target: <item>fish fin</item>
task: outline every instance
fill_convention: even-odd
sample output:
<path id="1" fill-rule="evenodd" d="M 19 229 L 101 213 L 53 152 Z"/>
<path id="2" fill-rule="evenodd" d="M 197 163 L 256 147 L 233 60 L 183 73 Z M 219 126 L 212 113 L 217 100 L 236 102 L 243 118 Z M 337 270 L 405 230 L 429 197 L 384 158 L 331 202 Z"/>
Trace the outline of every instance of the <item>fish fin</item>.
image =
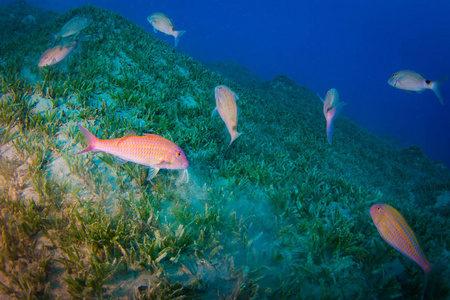
<path id="1" fill-rule="evenodd" d="M 154 33 L 157 33 L 157 29 L 155 28 L 153 28 Z"/>
<path id="2" fill-rule="evenodd" d="M 71 154 L 74 155 L 75 155 L 94 150 L 95 142 L 97 142 L 99 139 L 96 137 L 85 128 L 79 124 L 77 122 L 77 125 L 82 134 L 85 138 L 87 141 L 88 146 L 80 151 L 76 153 Z"/>
<path id="3" fill-rule="evenodd" d="M 341 113 L 343 108 L 346 103 L 344 102 L 339 102 L 341 103 L 337 103 L 339 104 L 337 105 L 332 109 L 336 109 L 333 119 L 337 117 Z"/>
<path id="4" fill-rule="evenodd" d="M 175 46 L 176 48 L 179 41 L 179 38 L 187 31 L 174 31 L 177 33 L 175 37 Z"/>
<path id="5" fill-rule="evenodd" d="M 234 141 L 241 135 L 243 134 L 241 133 L 236 132 L 236 135 L 233 137 L 232 138 L 228 146 L 228 147 L 231 146 L 231 145 L 233 142 Z"/>
<path id="6" fill-rule="evenodd" d="M 143 133 L 144 136 L 151 137 L 161 137 L 155 134 Z"/>
<path id="7" fill-rule="evenodd" d="M 180 175 L 176 182 L 177 184 L 182 183 L 188 183 L 189 181 L 189 174 L 187 169 L 183 169 L 185 170 L 179 171 Z"/>
<path id="8" fill-rule="evenodd" d="M 155 177 L 159 170 L 159 168 L 151 167 L 149 167 L 149 171 L 148 173 L 147 180 L 149 180 L 149 181 Z"/>
<path id="9" fill-rule="evenodd" d="M 123 136 L 124 137 L 130 137 L 137 136 L 135 132 L 133 131 L 129 131 L 128 133 Z"/>
<path id="10" fill-rule="evenodd" d="M 322 102 L 323 104 L 324 100 L 325 99 L 321 98 L 321 97 L 318 92 L 317 95 Z"/>
<path id="11" fill-rule="evenodd" d="M 117 165 L 122 165 L 126 163 L 127 162 L 128 162 L 127 160 L 116 156 L 114 157 L 115 161 L 119 164 Z"/>
<path id="12" fill-rule="evenodd" d="M 445 83 L 449 77 L 449 75 L 446 75 L 433 82 L 432 90 L 435 94 L 442 105 L 444 105 L 444 102 L 442 94 L 439 88 L 439 87 Z"/>
<path id="13" fill-rule="evenodd" d="M 428 296 L 435 294 L 435 290 L 437 286 L 438 286 L 446 280 L 441 278 L 445 278 L 442 273 L 448 266 L 440 264 L 435 264 L 437 265 L 431 265 L 431 268 L 429 272 L 425 272 L 425 279 L 424 286 L 421 299 L 429 299 L 433 298 Z"/>
<path id="14" fill-rule="evenodd" d="M 344 102 L 340 102 L 339 104 L 328 110 L 327 115 L 327 119 L 326 117 L 327 123 L 327 128 L 326 130 L 328 143 L 331 145 L 332 144 L 333 126 L 333 122 L 335 118 L 339 115 L 342 110 L 342 109 L 345 104 Z"/>
<path id="15" fill-rule="evenodd" d="M 54 46 L 57 39 L 57 35 L 51 32 L 50 31 L 51 40 L 52 44 L 51 42 L 52 47 Z"/>
<path id="16" fill-rule="evenodd" d="M 77 35 L 75 40 L 77 43 L 77 45 L 79 41 L 80 42 L 89 41 L 90 39 L 82 34 L 80 31 Z"/>
<path id="17" fill-rule="evenodd" d="M 326 130 L 327 138 L 329 144 L 332 145 L 332 141 L 333 127 L 333 120 L 331 119 L 327 119 L 327 126 Z"/>
<path id="18" fill-rule="evenodd" d="M 215 117 L 218 113 L 218 111 L 217 107 L 215 107 L 212 112 L 211 117 L 211 118 Z"/>
<path id="19" fill-rule="evenodd" d="M 235 99 L 235 100 L 239 100 L 239 96 L 235 93 L 233 92 Z"/>
<path id="20" fill-rule="evenodd" d="M 170 162 L 168 162 L 163 159 L 161 159 L 158 163 L 154 164 L 158 166 L 166 165 L 170 165 Z"/>

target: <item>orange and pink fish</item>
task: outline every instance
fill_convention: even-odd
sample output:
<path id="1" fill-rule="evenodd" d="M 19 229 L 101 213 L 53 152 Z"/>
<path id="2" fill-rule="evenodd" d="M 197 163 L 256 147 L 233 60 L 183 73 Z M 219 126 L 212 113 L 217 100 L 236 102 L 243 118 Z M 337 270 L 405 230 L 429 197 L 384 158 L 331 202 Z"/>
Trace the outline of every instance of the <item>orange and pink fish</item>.
<path id="1" fill-rule="evenodd" d="M 323 103 L 323 112 L 326 119 L 327 124 L 326 131 L 327 135 L 327 139 L 330 145 L 332 144 L 333 124 L 334 119 L 338 116 L 342 109 L 345 103 L 339 102 L 339 95 L 336 89 L 333 88 L 328 91 L 324 100 L 319 96 Z"/>
<path id="2" fill-rule="evenodd" d="M 184 170 L 180 181 L 188 182 L 188 175 L 187 170 L 189 162 L 183 150 L 173 142 L 160 136 L 153 134 L 144 134 L 144 136 L 138 136 L 132 131 L 124 137 L 115 139 L 100 139 L 96 137 L 81 125 L 76 124 L 88 142 L 88 146 L 82 150 L 72 155 L 75 155 L 91 151 L 100 151 L 114 155 L 120 165 L 129 161 L 149 167 L 148 181 L 150 180 L 157 174 L 160 169 L 171 169 Z"/>
<path id="3" fill-rule="evenodd" d="M 434 266 L 428 260 L 420 246 L 420 245 L 414 233 L 401 214 L 391 206 L 386 204 L 375 204 L 370 209 L 370 213 L 373 221 L 378 230 L 379 233 L 386 242 L 400 252 L 418 264 L 422 268 L 426 276 Z"/>
<path id="4" fill-rule="evenodd" d="M 62 60 L 72 51 L 75 46 L 77 42 L 73 40 L 73 42 L 67 44 L 63 46 L 59 45 L 49 49 L 43 53 L 38 64 L 39 67 L 43 67 L 53 65 L 58 63 Z"/>
<path id="5" fill-rule="evenodd" d="M 217 111 L 225 123 L 231 137 L 230 146 L 233 141 L 242 134 L 237 132 L 238 110 L 236 103 L 236 100 L 239 99 L 238 95 L 225 85 L 220 85 L 215 88 L 215 92 L 216 106 L 212 113 L 213 117 Z"/>
<path id="6" fill-rule="evenodd" d="M 155 32 L 159 31 L 172 36 L 175 38 L 175 48 L 179 42 L 179 38 L 187 31 L 181 31 L 175 30 L 175 29 L 170 19 L 162 13 L 159 12 L 151 14 L 147 19 L 153 27 Z"/>

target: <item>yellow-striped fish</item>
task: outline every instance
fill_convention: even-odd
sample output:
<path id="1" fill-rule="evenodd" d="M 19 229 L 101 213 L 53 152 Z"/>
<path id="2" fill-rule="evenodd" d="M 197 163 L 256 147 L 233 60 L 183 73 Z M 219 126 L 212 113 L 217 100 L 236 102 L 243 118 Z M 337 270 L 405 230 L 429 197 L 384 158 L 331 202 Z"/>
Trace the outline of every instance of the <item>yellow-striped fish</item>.
<path id="1" fill-rule="evenodd" d="M 225 123 L 228 130 L 231 136 L 231 140 L 229 145 L 238 137 L 242 134 L 237 132 L 238 110 L 236 103 L 236 99 L 239 99 L 238 95 L 225 85 L 220 85 L 215 88 L 216 109 L 215 107 L 212 114 L 214 115 L 217 110 L 222 119 Z"/>
<path id="2" fill-rule="evenodd" d="M 93 151 L 102 151 L 116 156 L 116 160 L 121 164 L 129 161 L 149 167 L 150 169 L 147 180 L 150 180 L 157 174 L 160 169 L 184 169 L 182 180 L 188 181 L 187 168 L 189 164 L 188 160 L 183 150 L 173 142 L 160 136 L 153 134 L 144 134 L 144 136 L 137 136 L 133 131 L 121 138 L 113 139 L 107 139 L 103 140 L 96 137 L 81 125 L 77 124 L 78 127 L 87 140 L 89 145 L 82 150 L 72 155 Z"/>
<path id="3" fill-rule="evenodd" d="M 162 13 L 159 12 L 151 14 L 147 19 L 153 27 L 155 32 L 159 31 L 165 33 L 165 34 L 174 36 L 175 40 L 175 47 L 177 46 L 179 39 L 186 31 L 181 31 L 175 30 L 175 29 L 170 19 Z"/>
<path id="4" fill-rule="evenodd" d="M 428 260 L 422 250 L 414 233 L 408 225 L 403 216 L 395 209 L 393 207 L 386 204 L 375 204 L 370 209 L 370 213 L 379 233 L 386 242 L 400 252 L 418 264 L 424 271 L 426 275 L 429 273 L 433 266 Z"/>

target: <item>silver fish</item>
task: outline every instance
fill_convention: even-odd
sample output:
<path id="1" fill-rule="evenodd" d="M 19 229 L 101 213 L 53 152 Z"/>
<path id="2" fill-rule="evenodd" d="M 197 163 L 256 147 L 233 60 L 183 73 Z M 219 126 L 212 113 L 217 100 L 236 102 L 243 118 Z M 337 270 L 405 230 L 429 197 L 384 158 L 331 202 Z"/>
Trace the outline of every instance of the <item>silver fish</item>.
<path id="1" fill-rule="evenodd" d="M 158 30 L 159 31 L 165 33 L 165 34 L 174 36 L 175 40 L 175 47 L 177 46 L 179 39 L 186 31 L 181 31 L 175 30 L 175 29 L 170 19 L 162 13 L 157 12 L 150 15 L 147 19 L 153 27 L 155 32 Z"/>
<path id="2" fill-rule="evenodd" d="M 428 89 L 433 91 L 441 103 L 444 104 L 443 97 L 438 87 L 443 84 L 447 80 L 448 76 L 445 76 L 435 81 L 431 81 L 426 78 L 421 74 L 409 70 L 405 70 L 394 73 L 388 81 L 388 84 L 396 88 L 408 91 L 414 91 L 419 93 L 424 91 Z"/>
<path id="3" fill-rule="evenodd" d="M 89 25 L 92 21 L 92 19 L 82 16 L 75 16 L 66 23 L 59 32 L 54 35 L 55 42 L 58 38 L 62 37 L 62 38 L 70 36 L 78 33 Z"/>

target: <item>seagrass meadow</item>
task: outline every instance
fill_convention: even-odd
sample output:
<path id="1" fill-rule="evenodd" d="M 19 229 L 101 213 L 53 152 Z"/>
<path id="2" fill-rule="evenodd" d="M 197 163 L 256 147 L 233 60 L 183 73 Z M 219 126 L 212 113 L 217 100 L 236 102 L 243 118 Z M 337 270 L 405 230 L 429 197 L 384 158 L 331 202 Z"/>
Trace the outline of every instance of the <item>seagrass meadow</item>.
<path id="1" fill-rule="evenodd" d="M 425 295 L 427 299 L 448 299 L 450 292 L 449 279 L 450 251 L 450 172 L 443 164 L 430 161 L 418 147 L 403 148 L 390 139 L 375 136 L 342 115 L 337 119 L 332 147 L 327 142 L 321 102 L 315 93 L 282 75 L 264 82 L 236 64 L 218 63 L 207 67 L 115 13 L 90 6 L 70 10 L 59 15 L 39 10 L 20 2 L 2 8 L 0 54 L 1 97 L 0 102 L 0 285 L 2 299 L 366 299 L 420 299 L 426 281 L 422 269 L 382 241 L 370 217 L 369 208 L 376 203 L 388 203 L 401 212 L 416 234 L 429 261 L 445 266 L 429 278 Z M 184 150 L 190 162 L 188 183 L 178 183 L 178 171 L 163 170 L 151 181 L 146 180 L 148 170 L 133 163 L 119 165 L 111 155 L 98 152 L 71 156 L 86 145 L 75 123 L 83 125 L 100 138 L 118 138 L 133 130 L 138 134 L 155 133 L 173 141 Z M 75 50 L 58 65 L 38 68 L 39 57 L 51 46 L 49 32 L 56 32 L 75 15 L 83 15 L 93 19 Z M 227 85 L 239 95 L 238 105 L 240 110 L 238 131 L 244 133 L 228 149 L 229 137 L 221 118 L 210 118 L 215 105 L 214 88 L 220 84 Z M 37 24 L 32 26 L 19 21 L 28 14 L 35 15 Z"/>

